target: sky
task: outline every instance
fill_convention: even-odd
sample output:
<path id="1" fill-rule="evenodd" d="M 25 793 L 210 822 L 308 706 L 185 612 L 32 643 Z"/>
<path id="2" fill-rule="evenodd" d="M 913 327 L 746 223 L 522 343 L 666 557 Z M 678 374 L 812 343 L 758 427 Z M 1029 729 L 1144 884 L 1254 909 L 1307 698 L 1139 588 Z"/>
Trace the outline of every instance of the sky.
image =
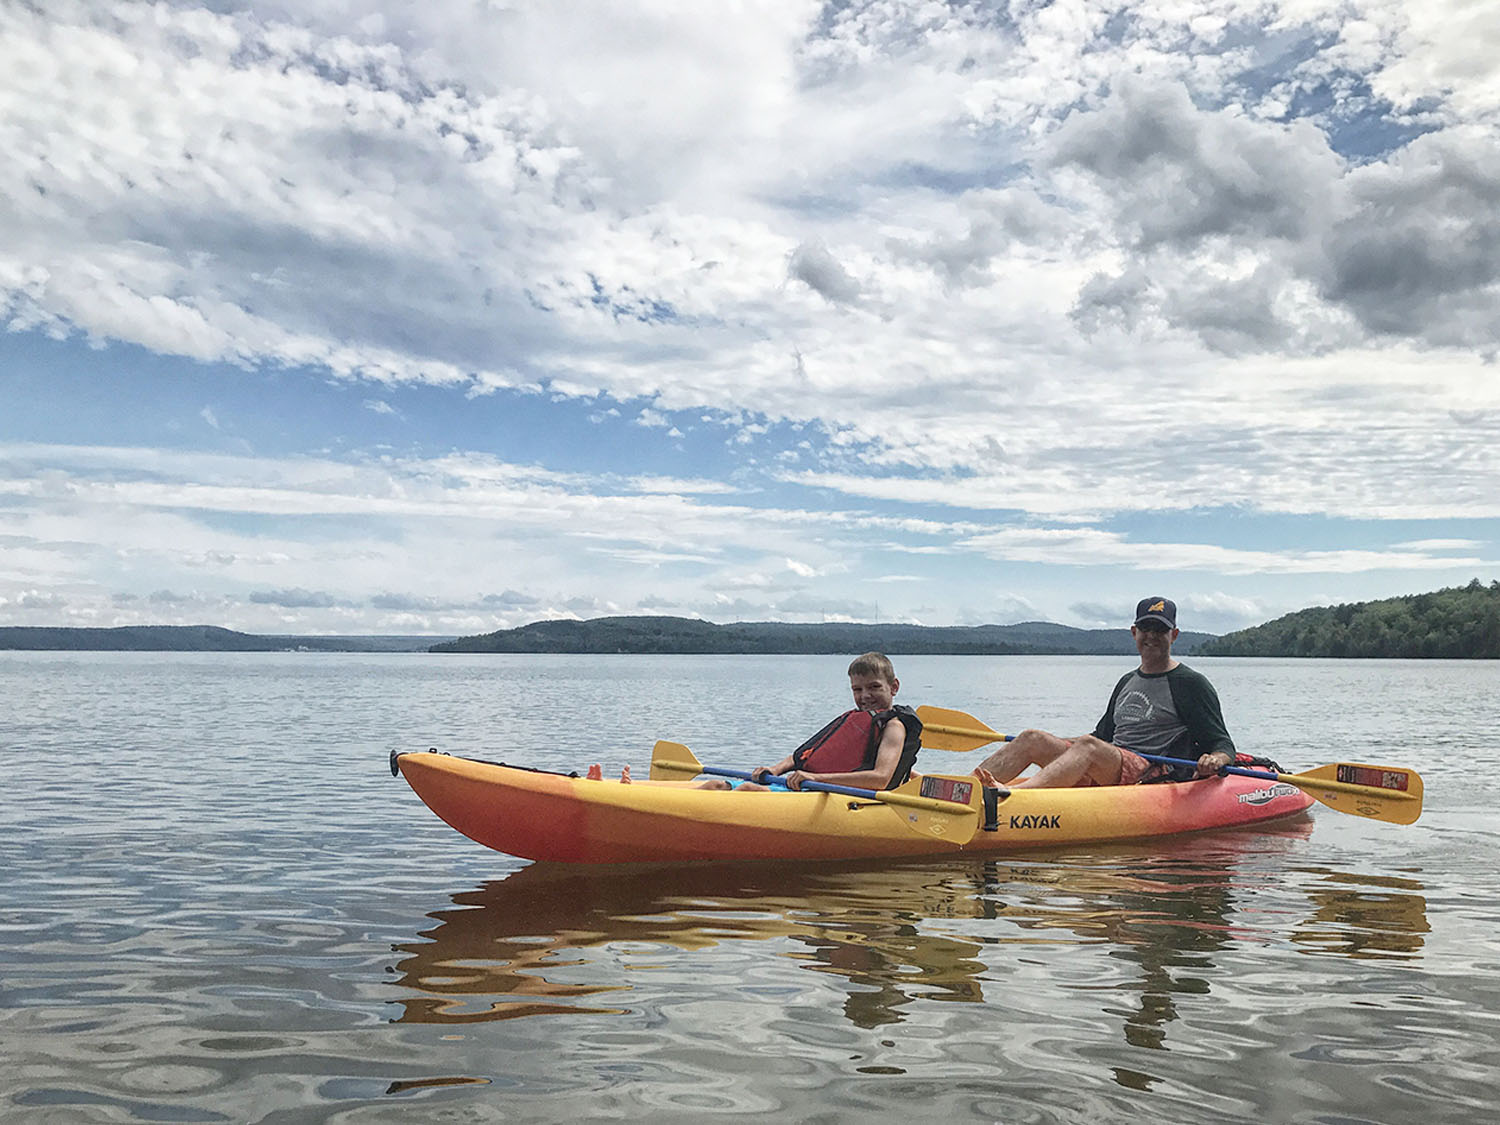
<path id="1" fill-rule="evenodd" d="M 263 0 L 5 0 L 0 13 L 0 625 L 215 624 L 257 633 L 480 633 L 544 619 L 652 613 L 728 621 L 1128 624 L 1138 597 L 1173 596 L 1183 628 L 1222 633 L 1300 609 L 1500 579 L 1500 18 L 1483 0 L 1005 3 L 634 0 Z"/>

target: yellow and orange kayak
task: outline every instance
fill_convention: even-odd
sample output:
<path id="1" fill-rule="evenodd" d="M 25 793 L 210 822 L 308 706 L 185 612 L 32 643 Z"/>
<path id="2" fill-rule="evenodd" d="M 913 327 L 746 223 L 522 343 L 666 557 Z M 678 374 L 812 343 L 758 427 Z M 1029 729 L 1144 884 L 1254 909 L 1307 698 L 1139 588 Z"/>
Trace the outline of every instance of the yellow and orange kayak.
<path id="1" fill-rule="evenodd" d="M 1067 844 L 1131 839 L 1257 824 L 1306 813 L 1313 799 L 1293 785 L 1231 775 L 1180 783 L 1073 789 L 1017 789 L 986 806 L 972 776 L 926 774 L 875 801 L 831 793 L 764 793 L 699 789 L 692 782 L 595 780 L 428 751 L 394 755 L 392 763 L 428 807 L 457 831 L 492 849 L 527 859 L 577 863 L 625 863 L 721 860 L 824 860 L 998 852 Z"/>

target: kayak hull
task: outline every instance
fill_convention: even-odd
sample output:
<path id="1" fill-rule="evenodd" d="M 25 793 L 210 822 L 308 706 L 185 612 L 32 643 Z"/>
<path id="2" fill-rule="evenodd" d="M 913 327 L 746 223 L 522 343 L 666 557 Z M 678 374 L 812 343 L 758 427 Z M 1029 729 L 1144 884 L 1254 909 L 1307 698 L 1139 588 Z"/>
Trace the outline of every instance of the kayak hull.
<path id="1" fill-rule="evenodd" d="M 993 830 L 983 827 L 983 817 L 958 805 L 955 815 L 916 815 L 902 806 L 826 793 L 771 793 L 704 790 L 689 782 L 595 780 L 430 752 L 398 754 L 394 764 L 423 802 L 446 823 L 476 842 L 500 852 L 532 860 L 591 864 L 728 860 L 828 860 L 1004 852 L 1069 844 L 1142 838 L 1258 824 L 1306 813 L 1313 799 L 1292 785 L 1241 777 L 1217 777 L 1184 783 L 1072 789 L 1018 789 L 999 802 Z"/>

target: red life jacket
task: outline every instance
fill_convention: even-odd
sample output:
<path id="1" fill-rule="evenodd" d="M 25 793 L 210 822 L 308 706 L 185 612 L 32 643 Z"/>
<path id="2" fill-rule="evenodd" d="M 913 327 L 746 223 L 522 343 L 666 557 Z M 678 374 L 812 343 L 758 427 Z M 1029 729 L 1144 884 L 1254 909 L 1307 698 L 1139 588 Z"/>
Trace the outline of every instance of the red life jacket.
<path id="1" fill-rule="evenodd" d="M 837 717 L 806 741 L 793 752 L 793 765 L 796 770 L 818 773 L 847 773 L 873 768 L 878 755 L 878 748 L 885 724 L 877 716 L 863 710 L 851 710 Z"/>
<path id="2" fill-rule="evenodd" d="M 898 704 L 889 710 L 873 713 L 856 710 L 838 716 L 793 752 L 793 768 L 814 773 L 845 773 L 874 768 L 879 755 L 880 742 L 887 724 L 899 716 L 904 730 L 901 757 L 886 788 L 895 788 L 909 779 L 921 744 L 922 722 L 911 708 Z"/>

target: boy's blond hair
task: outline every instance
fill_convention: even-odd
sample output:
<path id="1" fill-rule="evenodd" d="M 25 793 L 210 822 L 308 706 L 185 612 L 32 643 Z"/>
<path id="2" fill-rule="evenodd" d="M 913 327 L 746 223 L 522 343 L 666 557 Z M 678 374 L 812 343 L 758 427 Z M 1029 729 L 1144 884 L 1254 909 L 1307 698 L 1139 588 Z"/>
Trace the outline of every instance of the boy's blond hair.
<path id="1" fill-rule="evenodd" d="M 871 651 L 858 657 L 848 666 L 848 675 L 852 677 L 857 675 L 876 676 L 888 683 L 893 683 L 896 679 L 892 663 L 884 654 Z"/>

